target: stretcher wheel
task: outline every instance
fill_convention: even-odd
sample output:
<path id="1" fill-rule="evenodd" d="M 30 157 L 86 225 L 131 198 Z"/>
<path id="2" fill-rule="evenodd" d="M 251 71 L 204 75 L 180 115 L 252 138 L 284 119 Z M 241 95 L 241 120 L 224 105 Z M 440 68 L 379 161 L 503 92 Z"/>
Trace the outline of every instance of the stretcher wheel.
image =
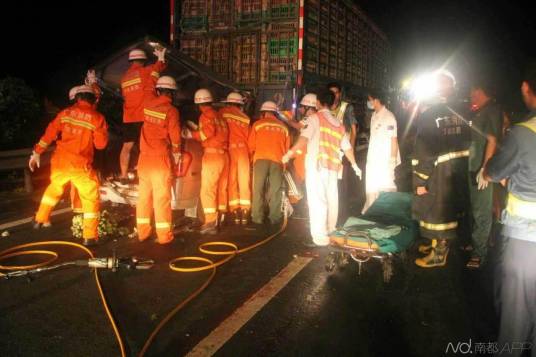
<path id="1" fill-rule="evenodd" d="M 389 283 L 394 273 L 393 266 L 393 262 L 391 258 L 387 258 L 382 260 L 382 264 L 383 278 L 384 283 Z"/>
<path id="2" fill-rule="evenodd" d="M 325 270 L 328 272 L 333 272 L 333 271 L 338 264 L 338 256 L 336 252 L 330 252 L 326 258 L 325 261 Z"/>

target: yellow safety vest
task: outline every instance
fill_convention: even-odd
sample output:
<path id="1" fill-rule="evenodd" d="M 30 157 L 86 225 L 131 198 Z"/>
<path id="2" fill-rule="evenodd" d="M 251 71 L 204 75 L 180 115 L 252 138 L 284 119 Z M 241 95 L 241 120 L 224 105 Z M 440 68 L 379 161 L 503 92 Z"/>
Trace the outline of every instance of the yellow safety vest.
<path id="1" fill-rule="evenodd" d="M 338 111 L 332 111 L 332 115 L 334 115 L 337 120 L 341 123 L 343 123 L 344 119 L 344 115 L 347 107 L 349 104 L 349 103 L 342 101 L 338 109 Z"/>
<path id="2" fill-rule="evenodd" d="M 511 215 L 528 219 L 536 220 L 536 202 L 532 201 L 526 201 L 521 199 L 509 191 L 507 200 L 506 211 Z M 529 129 L 536 134 L 536 116 L 528 121 L 518 124 Z"/>

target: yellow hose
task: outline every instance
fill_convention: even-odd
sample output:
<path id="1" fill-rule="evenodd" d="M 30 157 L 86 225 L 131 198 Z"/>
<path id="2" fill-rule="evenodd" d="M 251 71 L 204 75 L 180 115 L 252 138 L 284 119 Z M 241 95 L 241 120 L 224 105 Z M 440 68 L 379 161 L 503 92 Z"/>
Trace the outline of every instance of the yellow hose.
<path id="1" fill-rule="evenodd" d="M 173 309 L 163 318 L 150 335 L 139 354 L 139 357 L 143 357 L 146 353 L 154 339 L 167 322 L 180 310 L 188 303 L 197 296 L 208 286 L 215 276 L 216 268 L 224 264 L 239 254 L 245 253 L 266 243 L 280 234 L 286 229 L 287 223 L 287 218 L 285 213 L 283 223 L 281 227 L 277 232 L 270 235 L 261 241 L 238 250 L 238 245 L 228 242 L 220 241 L 216 241 L 204 243 L 199 246 L 198 250 L 204 254 L 218 256 L 225 256 L 225 258 L 217 262 L 215 262 L 207 258 L 196 256 L 189 256 L 176 258 L 170 261 L 169 266 L 172 271 L 187 273 L 199 272 L 212 269 L 212 273 L 200 288 L 199 288 Z M 207 265 L 196 267 L 184 268 L 176 266 L 175 263 L 186 261 L 205 262 Z M 222 246 L 231 248 L 231 250 L 223 250 L 221 251 L 206 249 L 212 246 Z"/>
<path id="2" fill-rule="evenodd" d="M 216 262 L 207 258 L 196 256 L 188 256 L 175 258 L 169 262 L 169 266 L 172 271 L 187 273 L 199 272 L 208 270 L 212 270 L 211 274 L 205 282 L 196 290 L 167 314 L 152 332 L 145 343 L 139 355 L 144 356 L 156 336 L 166 323 L 180 310 L 187 304 L 201 293 L 212 281 L 216 272 L 216 268 L 224 264 L 239 254 L 245 253 L 266 243 L 274 238 L 284 231 L 287 225 L 287 218 L 284 214 L 284 220 L 280 229 L 261 241 L 241 249 L 236 245 L 232 243 L 223 241 L 214 241 L 201 244 L 198 249 L 202 253 L 215 256 L 225 256 L 225 258 Z M 91 258 L 95 258 L 92 252 L 84 246 L 76 243 L 64 241 L 46 241 L 19 245 L 0 252 L 0 261 L 18 256 L 31 255 L 40 255 L 49 256 L 50 258 L 40 263 L 24 265 L 0 265 L 0 277 L 6 276 L 2 271 L 29 270 L 34 269 L 48 265 L 56 260 L 59 256 L 56 252 L 47 250 L 21 250 L 27 248 L 48 245 L 63 245 L 77 248 L 82 250 Z M 103 291 L 98 273 L 98 269 L 94 269 L 95 280 L 99 294 L 107 316 L 111 324 L 121 352 L 121 357 L 126 357 L 124 344 L 118 328 L 110 310 L 109 306 Z M 207 264 L 197 267 L 186 268 L 176 266 L 176 263 L 188 261 L 202 262 Z M 221 246 L 231 248 L 228 250 L 211 250 L 206 247 Z"/>
<path id="3" fill-rule="evenodd" d="M 64 241 L 47 241 L 43 242 L 38 242 L 19 245 L 0 252 L 0 261 L 2 261 L 13 257 L 27 255 L 45 255 L 53 257 L 43 262 L 35 264 L 12 266 L 14 265 L 0 265 L 0 270 L 8 271 L 19 270 L 29 270 L 38 268 L 49 264 L 57 259 L 59 255 L 55 252 L 46 250 L 29 250 L 21 251 L 21 249 L 46 245 L 64 245 L 77 248 L 83 250 L 90 258 L 94 258 L 93 253 L 85 247 L 76 243 Z M 121 351 L 121 356 L 125 357 L 126 355 L 124 344 L 118 328 L 112 315 L 102 288 L 97 269 L 94 269 L 94 274 L 97 287 L 101 300 L 108 318 L 111 324 Z M 0 277 L 7 275 L 0 272 Z"/>

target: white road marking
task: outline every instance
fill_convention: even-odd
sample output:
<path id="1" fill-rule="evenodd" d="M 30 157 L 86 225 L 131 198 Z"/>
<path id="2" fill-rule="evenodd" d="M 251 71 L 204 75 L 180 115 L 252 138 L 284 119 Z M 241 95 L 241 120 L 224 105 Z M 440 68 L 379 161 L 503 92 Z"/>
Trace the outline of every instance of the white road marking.
<path id="1" fill-rule="evenodd" d="M 32 221 L 33 217 L 28 217 L 30 218 L 26 218 L 6 223 L 0 225 L 0 230 L 4 230 L 7 229 L 24 224 L 29 223 Z M 51 213 L 51 216 L 53 216 L 61 214 L 72 211 L 73 210 L 69 207 L 70 208 L 64 208 L 56 210 Z"/>
<path id="2" fill-rule="evenodd" d="M 309 257 L 298 257 L 294 259 L 281 271 L 232 314 L 217 327 L 206 337 L 195 346 L 187 355 L 191 357 L 196 356 L 212 356 L 275 296 L 306 266 L 313 260 Z"/>

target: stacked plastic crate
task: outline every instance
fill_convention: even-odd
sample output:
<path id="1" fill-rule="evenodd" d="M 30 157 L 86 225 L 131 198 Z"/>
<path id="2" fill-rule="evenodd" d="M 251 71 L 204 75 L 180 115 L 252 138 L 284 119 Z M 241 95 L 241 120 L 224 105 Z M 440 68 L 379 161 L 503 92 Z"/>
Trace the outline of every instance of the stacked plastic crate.
<path id="1" fill-rule="evenodd" d="M 186 54 L 200 63 L 207 64 L 208 54 L 206 50 L 208 42 L 206 37 L 204 34 L 207 30 L 207 22 L 208 18 L 207 5 L 207 0 L 183 0 L 181 6 L 180 27 L 183 35 L 180 42 L 181 50 Z"/>
<path id="2" fill-rule="evenodd" d="M 181 8 L 181 49 L 196 60 L 209 66 L 216 72 L 244 87 L 253 89 L 262 85 L 291 87 L 295 86 L 298 72 L 298 65 L 300 22 L 300 0 L 183 0 Z M 303 80 L 322 81 L 336 80 L 361 87 L 384 87 L 388 65 L 388 44 L 385 37 L 360 9 L 351 0 L 303 0 L 304 9 L 303 56 Z"/>
<path id="3" fill-rule="evenodd" d="M 307 9 L 304 20 L 304 68 L 306 72 L 318 75 L 319 73 L 320 38 L 319 5 L 319 0 L 305 0 L 305 6 Z"/>

